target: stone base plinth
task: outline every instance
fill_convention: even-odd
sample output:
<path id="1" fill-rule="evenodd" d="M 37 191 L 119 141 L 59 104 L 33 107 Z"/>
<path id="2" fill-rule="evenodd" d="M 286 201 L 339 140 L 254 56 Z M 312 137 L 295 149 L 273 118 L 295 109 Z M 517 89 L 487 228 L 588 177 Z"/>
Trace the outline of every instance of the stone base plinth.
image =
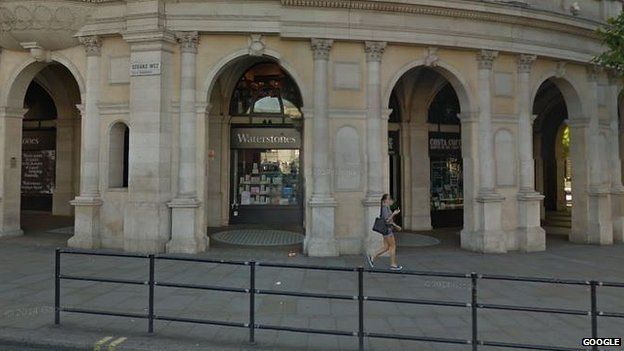
<path id="1" fill-rule="evenodd" d="M 587 226 L 586 230 L 582 230 L 573 223 L 570 238 L 571 242 L 587 244 L 604 245 L 608 245 L 613 244 L 613 227 L 611 209 L 611 203 L 610 194 L 605 191 L 588 191 L 588 197 Z"/>
<path id="2" fill-rule="evenodd" d="M 518 195 L 518 219 L 517 240 L 519 250 L 523 252 L 534 252 L 545 251 L 546 247 L 546 235 L 545 231 L 541 226 L 541 217 L 540 219 L 541 206 L 544 196 L 538 193 L 522 193 Z"/>
<path id="3" fill-rule="evenodd" d="M 12 230 L 0 231 L 0 237 L 7 237 L 20 236 L 24 234 L 23 230 L 19 229 L 14 229 L 16 230 Z"/>
<path id="4" fill-rule="evenodd" d="M 320 198 L 313 197 L 309 203 L 311 210 L 311 219 L 310 232 L 306 233 L 306 237 L 304 241 L 304 251 L 308 256 L 319 257 L 333 257 L 339 255 L 338 244 L 335 238 L 335 211 L 336 203 L 334 199 L 330 197 Z"/>
<path id="5" fill-rule="evenodd" d="M 195 199 L 176 199 L 171 202 L 168 205 L 172 212 L 171 240 L 166 245 L 166 252 L 171 253 L 195 254 L 206 251 L 208 240 L 206 236 L 198 232 L 196 224 L 196 215 L 199 202 Z"/>
<path id="6" fill-rule="evenodd" d="M 507 253 L 507 239 L 505 233 L 502 229 L 501 218 L 503 197 L 495 193 L 490 194 L 480 195 L 477 199 L 478 227 L 477 231 L 464 228 L 461 232 L 461 247 L 467 250 L 484 253 Z"/>
<path id="7" fill-rule="evenodd" d="M 161 253 L 165 251 L 166 244 L 170 239 L 171 230 L 170 217 L 170 210 L 165 203 L 145 202 L 128 202 L 126 205 L 126 212 L 124 218 L 124 251 L 133 252 L 138 252 L 152 254 Z"/>
<path id="8" fill-rule="evenodd" d="M 616 243 L 624 243 L 624 188 L 615 188 L 617 189 L 612 189 L 611 194 L 613 230 L 613 241 Z"/>
<path id="9" fill-rule="evenodd" d="M 102 200 L 98 197 L 78 197 L 70 203 L 75 209 L 74 235 L 68 240 L 68 246 L 75 248 L 92 249 L 96 249 L 101 247 L 101 241 L 99 235 L 100 210 L 102 205 Z"/>

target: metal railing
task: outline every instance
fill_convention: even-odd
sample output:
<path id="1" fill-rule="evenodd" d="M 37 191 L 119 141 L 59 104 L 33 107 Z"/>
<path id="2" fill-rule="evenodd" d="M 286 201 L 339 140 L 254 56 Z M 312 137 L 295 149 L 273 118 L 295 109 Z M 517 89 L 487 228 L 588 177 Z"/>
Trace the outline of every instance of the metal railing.
<path id="1" fill-rule="evenodd" d="M 255 343 L 255 330 L 270 330 L 352 337 L 358 338 L 359 350 L 364 350 L 364 339 L 389 339 L 448 344 L 471 345 L 473 351 L 478 350 L 480 346 L 534 350 L 567 351 L 589 350 L 587 349 L 503 342 L 479 339 L 479 310 L 498 310 L 582 316 L 589 317 L 592 338 L 598 338 L 598 318 L 624 318 L 624 313 L 599 311 L 597 301 L 597 287 L 624 288 L 624 283 L 612 282 L 526 277 L 470 273 L 466 274 L 442 272 L 408 271 L 398 271 L 345 267 L 271 263 L 248 261 L 221 260 L 163 255 L 147 255 L 124 253 L 111 253 L 99 251 L 63 248 L 56 249 L 55 266 L 55 324 L 60 324 L 61 312 L 146 319 L 148 332 L 154 333 L 154 321 L 167 321 L 241 328 L 248 329 L 250 343 Z M 453 307 L 471 309 L 471 339 L 466 339 L 381 333 L 370 331 L 365 327 L 365 302 L 377 302 L 416 305 Z M 256 295 L 268 295 L 351 301 L 357 301 L 358 321 L 357 330 L 318 329 L 264 324 L 256 322 Z M 155 312 L 154 296 L 156 287 L 178 288 L 247 294 L 249 299 L 248 322 L 237 322 L 179 317 L 160 315 Z M 591 310 L 582 310 L 481 303 L 478 298 L 479 280 L 551 284 L 571 286 L 589 286 Z M 65 307 L 61 306 L 61 280 L 83 281 L 147 286 L 148 293 L 147 310 L 146 314 Z M 470 281 L 471 300 L 467 302 L 417 299 L 364 295 L 364 273 L 372 274 L 466 279 Z M 262 289 L 256 288 L 256 272 L 258 267 L 343 272 L 351 272 L 357 275 L 357 295 L 315 293 Z M 249 266 L 249 284 L 247 288 L 175 283 L 155 280 L 155 263 L 157 261 L 175 261 L 242 266 Z M 66 275 L 61 273 L 61 254 L 147 259 L 149 267 L 148 280 L 138 280 Z M 598 350 L 597 346 L 592 346 L 591 350 Z"/>

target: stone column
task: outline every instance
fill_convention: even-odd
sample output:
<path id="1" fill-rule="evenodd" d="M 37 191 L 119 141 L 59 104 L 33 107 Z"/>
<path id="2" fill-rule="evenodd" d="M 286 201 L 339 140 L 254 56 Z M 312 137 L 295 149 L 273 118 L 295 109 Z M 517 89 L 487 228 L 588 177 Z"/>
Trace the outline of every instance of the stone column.
<path id="1" fill-rule="evenodd" d="M 533 121 L 530 79 L 532 66 L 536 59 L 535 55 L 523 55 L 518 56 L 518 77 L 517 82 L 518 102 L 518 155 L 520 163 L 519 177 L 520 189 L 518 195 L 518 222 L 517 237 L 520 250 L 525 252 L 544 251 L 546 247 L 546 234 L 541 225 L 541 202 L 544 197 L 535 191 L 535 174 L 533 152 Z"/>
<path id="2" fill-rule="evenodd" d="M 478 115 L 477 119 L 478 127 L 478 163 L 479 191 L 476 197 L 477 214 L 479 217 L 476 224 L 476 228 L 474 232 L 464 229 L 461 236 L 461 243 L 462 247 L 470 250 L 489 253 L 503 253 L 507 251 L 507 239 L 503 231 L 501 218 L 503 197 L 496 192 L 495 185 L 494 140 L 492 127 L 491 114 L 492 105 L 491 100 L 491 83 L 493 62 L 499 56 L 497 51 L 482 50 L 477 54 L 478 72 L 477 90 L 478 94 Z"/>
<path id="3" fill-rule="evenodd" d="M 11 236 L 15 236 L 23 234 L 20 225 L 21 185 L 22 133 L 22 123 L 23 117 L 27 110 L 21 108 L 5 107 L 0 108 L 0 187 L 1 191 L 0 206 L 0 237 Z"/>
<path id="4" fill-rule="evenodd" d="M 52 213 L 55 215 L 68 216 L 72 216 L 72 208 L 70 202 L 76 194 L 73 191 L 73 161 L 74 131 L 74 114 L 64 116 L 56 121 L 56 174 L 54 191 L 53 196 L 53 202 Z"/>
<path id="5" fill-rule="evenodd" d="M 130 44 L 130 63 L 147 69 L 133 72 L 130 78 L 130 154 L 128 200 L 126 204 L 124 216 L 124 250 L 135 251 L 146 253 L 158 253 L 166 250 L 166 244 L 170 241 L 172 232 L 171 213 L 168 203 L 172 200 L 171 139 L 171 108 L 173 77 L 173 55 L 176 39 L 173 33 L 156 28 L 148 30 L 135 30 L 124 33 L 124 39 Z M 145 6 L 152 5 L 157 9 L 157 2 L 144 2 Z"/>
<path id="6" fill-rule="evenodd" d="M 328 68 L 329 54 L 334 41 L 326 39 L 312 39 L 311 43 L 314 59 L 314 108 L 312 121 L 313 125 L 313 168 L 312 173 L 313 189 L 309 204 L 311 208 L 311 231 L 306 237 L 305 245 L 306 253 L 311 256 L 337 256 L 339 252 L 334 232 L 336 203 L 331 192 L 331 170 L 329 162 L 329 147 L 330 143 L 328 113 Z"/>
<path id="7" fill-rule="evenodd" d="M 615 72 L 611 71 L 608 74 L 609 82 L 607 94 L 607 101 L 610 124 L 609 147 L 610 151 L 611 185 L 612 214 L 613 224 L 613 233 L 614 241 L 619 243 L 624 242 L 624 187 L 622 183 L 622 164 L 620 156 L 620 132 L 618 107 L 619 103 L 619 94 L 621 90 L 621 76 Z"/>
<path id="8" fill-rule="evenodd" d="M 100 183 L 99 179 L 100 171 L 100 120 L 98 108 L 101 66 L 101 43 L 99 37 L 95 36 L 79 37 L 79 39 L 85 49 L 87 58 L 86 91 L 84 99 L 84 105 L 78 107 L 82 112 L 81 137 L 80 195 L 71 202 L 75 207 L 75 215 L 74 236 L 68 240 L 68 246 L 83 248 L 98 248 L 100 244 L 99 231 L 100 210 L 102 203 L 100 192 Z"/>
<path id="9" fill-rule="evenodd" d="M 587 117 L 578 121 L 571 121 L 571 151 L 573 170 L 576 170 L 572 178 L 573 190 L 572 194 L 573 198 L 572 227 L 570 238 L 572 242 L 591 244 L 611 244 L 613 240 L 613 229 L 610 194 L 610 185 L 604 178 L 601 170 L 607 150 L 600 150 L 602 145 L 599 127 L 597 84 L 599 69 L 595 66 L 587 66 L 587 99 L 585 103 Z"/>
<path id="10" fill-rule="evenodd" d="M 367 170 L 367 193 L 363 203 L 365 210 L 365 233 L 367 233 L 365 252 L 370 253 L 377 251 L 382 245 L 382 236 L 372 231 L 375 218 L 379 216 L 380 208 L 380 199 L 384 192 L 383 168 L 384 164 L 383 158 L 387 153 L 387 146 L 383 144 L 384 139 L 382 124 L 381 83 L 381 62 L 387 43 L 382 42 L 366 41 L 365 48 L 367 67 L 367 113 L 366 126 L 367 134 L 366 138 Z"/>
<path id="11" fill-rule="evenodd" d="M 411 193 L 411 199 L 412 207 L 409 214 L 404 214 L 404 218 L 411 217 L 411 230 L 431 230 L 431 214 L 430 195 L 431 191 L 430 186 L 430 174 L 429 141 L 429 129 L 425 118 L 412 118 L 412 120 L 408 125 L 410 138 L 409 143 L 411 158 L 411 176 L 410 174 L 411 182 L 405 185 Z"/>
<path id="12" fill-rule="evenodd" d="M 168 205 L 172 211 L 171 240 L 167 243 L 166 250 L 172 253 L 196 253 L 204 251 L 206 247 L 206 238 L 198 232 L 197 224 L 197 214 L 199 203 L 197 198 L 196 165 L 197 150 L 196 139 L 197 126 L 196 97 L 196 60 L 199 37 L 197 32 L 182 32 L 176 36 L 181 47 L 180 91 L 179 146 L 178 187 L 176 196 Z"/>

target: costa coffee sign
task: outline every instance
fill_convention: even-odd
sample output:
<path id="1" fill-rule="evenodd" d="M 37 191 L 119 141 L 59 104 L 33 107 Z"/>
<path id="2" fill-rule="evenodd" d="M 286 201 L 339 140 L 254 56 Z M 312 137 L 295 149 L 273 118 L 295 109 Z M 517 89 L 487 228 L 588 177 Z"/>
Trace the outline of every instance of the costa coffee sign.
<path id="1" fill-rule="evenodd" d="M 255 148 L 290 149 L 296 149 L 301 147 L 301 138 L 300 134 L 297 130 L 288 128 L 237 128 L 231 130 L 231 147 L 239 149 L 244 148 Z"/>

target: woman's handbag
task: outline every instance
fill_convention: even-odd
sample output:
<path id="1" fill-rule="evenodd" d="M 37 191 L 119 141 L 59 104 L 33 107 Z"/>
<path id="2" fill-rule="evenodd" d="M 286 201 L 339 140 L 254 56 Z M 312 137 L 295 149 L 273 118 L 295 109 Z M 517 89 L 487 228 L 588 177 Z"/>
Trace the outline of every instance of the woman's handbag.
<path id="1" fill-rule="evenodd" d="M 380 216 L 376 218 L 373 226 L 372 230 L 383 235 L 387 235 L 388 233 L 388 226 L 386 220 L 382 218 L 381 208 L 380 210 Z"/>

